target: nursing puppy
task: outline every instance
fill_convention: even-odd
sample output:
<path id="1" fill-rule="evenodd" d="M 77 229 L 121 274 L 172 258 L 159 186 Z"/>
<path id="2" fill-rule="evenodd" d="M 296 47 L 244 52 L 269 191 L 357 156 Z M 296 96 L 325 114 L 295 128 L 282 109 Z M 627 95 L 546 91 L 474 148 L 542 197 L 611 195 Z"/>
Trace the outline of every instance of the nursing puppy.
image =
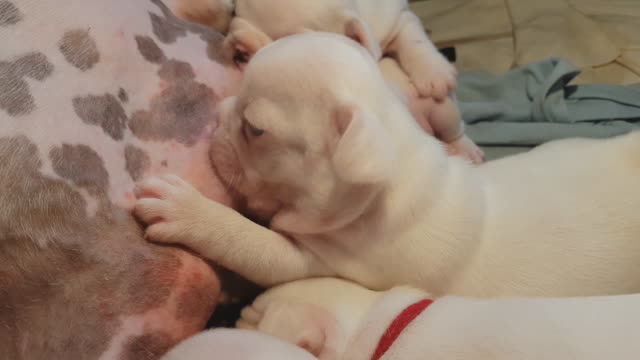
<path id="1" fill-rule="evenodd" d="M 214 359 L 233 360 L 310 360 L 316 359 L 305 351 L 281 340 L 255 331 L 232 329 L 216 329 L 200 333 L 183 341 L 163 356 L 160 360 L 210 360 Z"/>
<path id="2" fill-rule="evenodd" d="M 318 1 L 280 0 L 236 0 L 236 17 L 232 20 L 225 48 L 241 66 L 257 51 L 272 41 L 292 34 L 315 31 L 332 32 L 348 36 L 363 45 L 380 64 L 380 68 L 387 79 L 402 90 L 416 119 L 427 132 L 444 142 L 452 154 L 459 154 L 478 164 L 483 162 L 484 154 L 465 134 L 463 121 L 455 103 L 447 95 L 454 90 L 456 82 L 456 70 L 429 40 L 418 17 L 410 11 L 406 0 L 328 0 Z M 196 0 L 179 0 L 187 4 Z M 203 8 L 191 12 L 204 12 Z"/>
<path id="3" fill-rule="evenodd" d="M 592 360 L 615 359 L 637 359 L 640 352 L 640 344 L 636 338 L 640 331 L 640 295 L 563 298 L 537 298 L 480 299 L 446 296 L 431 303 L 427 294 L 414 288 L 400 287 L 384 292 L 375 292 L 346 281 L 330 278 L 297 281 L 273 288 L 257 298 L 253 305 L 244 309 L 238 327 L 264 332 L 306 349 L 321 360 L 424 360 L 494 360 L 569 359 Z"/>
<path id="4" fill-rule="evenodd" d="M 339 276 L 373 289 L 388 289 L 398 284 L 410 284 L 437 296 L 448 294 L 479 296 L 582 296 L 640 292 L 640 185 L 640 132 L 607 140 L 573 139 L 553 142 L 532 151 L 475 167 L 459 157 L 448 157 L 439 142 L 424 133 L 386 83 L 372 58 L 350 39 L 332 34 L 312 33 L 283 38 L 260 51 L 249 64 L 238 96 L 223 103 L 211 153 L 213 165 L 230 188 L 247 198 L 247 211 L 268 221 L 269 228 L 257 225 L 233 210 L 205 198 L 186 182 L 174 176 L 142 180 L 135 212 L 149 225 L 145 233 L 152 241 L 184 244 L 202 255 L 264 286 L 317 276 Z"/>

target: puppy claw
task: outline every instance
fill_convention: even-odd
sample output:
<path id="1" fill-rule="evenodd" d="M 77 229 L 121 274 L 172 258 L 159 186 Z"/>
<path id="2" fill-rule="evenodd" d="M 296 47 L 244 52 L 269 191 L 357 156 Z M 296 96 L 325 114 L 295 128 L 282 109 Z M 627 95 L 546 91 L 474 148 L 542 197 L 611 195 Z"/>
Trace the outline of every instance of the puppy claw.
<path id="1" fill-rule="evenodd" d="M 147 224 L 152 224 L 163 218 L 166 211 L 166 205 L 164 201 L 160 199 L 154 198 L 142 198 L 137 200 L 134 206 L 134 214 L 142 221 Z"/>

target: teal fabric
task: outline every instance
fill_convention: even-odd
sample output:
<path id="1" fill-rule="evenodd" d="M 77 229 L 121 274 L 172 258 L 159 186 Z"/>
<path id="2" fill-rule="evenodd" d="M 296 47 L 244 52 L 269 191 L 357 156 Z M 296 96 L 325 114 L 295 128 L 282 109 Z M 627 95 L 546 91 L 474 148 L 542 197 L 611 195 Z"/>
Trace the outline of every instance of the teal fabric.
<path id="1" fill-rule="evenodd" d="M 483 71 L 464 72 L 460 74 L 458 89 L 455 94 L 467 126 L 466 130 L 469 136 L 480 145 L 534 146 L 547 141 L 562 138 L 579 136 L 594 137 L 608 137 L 625 133 L 640 127 L 640 84 L 626 86 L 607 84 L 568 85 L 581 71 L 563 58 L 551 58 L 547 60 L 527 65 L 499 75 Z"/>

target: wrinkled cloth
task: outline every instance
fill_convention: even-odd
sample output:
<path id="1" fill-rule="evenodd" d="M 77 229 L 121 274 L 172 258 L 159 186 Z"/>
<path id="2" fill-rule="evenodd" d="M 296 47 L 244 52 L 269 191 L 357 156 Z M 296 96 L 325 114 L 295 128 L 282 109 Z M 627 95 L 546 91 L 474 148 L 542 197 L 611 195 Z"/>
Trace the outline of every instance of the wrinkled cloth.
<path id="1" fill-rule="evenodd" d="M 467 124 L 467 134 L 480 145 L 522 145 L 533 146 L 550 140 L 575 136 L 606 137 L 625 133 L 640 126 L 640 83 L 632 85 L 596 84 L 569 85 L 571 81 L 580 74 L 580 70 L 564 58 L 552 58 L 533 63 L 499 75 L 484 71 L 471 71 L 461 73 L 456 97 L 464 119 Z"/>

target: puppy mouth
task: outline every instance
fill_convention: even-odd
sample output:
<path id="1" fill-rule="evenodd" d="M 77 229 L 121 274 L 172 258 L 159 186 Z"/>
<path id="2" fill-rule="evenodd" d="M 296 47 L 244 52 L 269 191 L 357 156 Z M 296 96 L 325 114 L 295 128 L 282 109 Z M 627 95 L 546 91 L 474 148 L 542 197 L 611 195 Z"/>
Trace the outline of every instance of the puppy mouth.
<path id="1" fill-rule="evenodd" d="M 250 202 L 247 194 L 242 193 L 237 186 L 238 184 L 231 178 L 221 175 L 216 166 L 212 162 L 212 167 L 214 172 L 233 201 L 234 207 L 238 212 L 254 222 L 267 227 L 279 209 L 254 209 L 249 206 Z M 236 179 L 242 177 L 242 175 L 237 175 Z"/>

